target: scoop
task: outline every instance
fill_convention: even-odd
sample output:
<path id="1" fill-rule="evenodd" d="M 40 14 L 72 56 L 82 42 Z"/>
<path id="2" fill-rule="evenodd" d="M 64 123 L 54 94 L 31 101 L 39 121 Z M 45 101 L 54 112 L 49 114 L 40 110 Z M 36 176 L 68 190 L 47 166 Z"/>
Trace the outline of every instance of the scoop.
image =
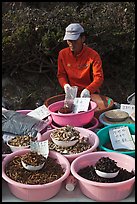
<path id="1" fill-rule="evenodd" d="M 45 163 L 44 161 L 42 164 L 41 164 L 37 166 L 30 165 L 26 164 L 22 159 L 21 161 L 22 165 L 25 169 L 30 171 L 34 171 L 42 169 Z"/>
<path id="2" fill-rule="evenodd" d="M 33 151 L 31 152 L 31 151 L 26 154 L 22 156 L 21 161 L 22 165 L 25 169 L 30 171 L 34 171 L 42 169 L 46 161 L 44 156 L 40 154 L 38 154 L 38 153 L 34 151 L 33 153 Z"/>
<path id="3" fill-rule="evenodd" d="M 99 170 L 95 169 L 96 174 L 101 177 L 106 178 L 113 178 L 117 176 L 119 172 L 119 170 L 116 172 L 111 173 L 105 172 L 103 172 Z"/>
<path id="4" fill-rule="evenodd" d="M 78 141 L 78 139 L 74 140 L 70 141 L 72 140 L 67 141 L 63 141 L 55 139 L 53 136 L 50 136 L 52 140 L 55 144 L 59 146 L 66 147 L 74 146 Z"/>

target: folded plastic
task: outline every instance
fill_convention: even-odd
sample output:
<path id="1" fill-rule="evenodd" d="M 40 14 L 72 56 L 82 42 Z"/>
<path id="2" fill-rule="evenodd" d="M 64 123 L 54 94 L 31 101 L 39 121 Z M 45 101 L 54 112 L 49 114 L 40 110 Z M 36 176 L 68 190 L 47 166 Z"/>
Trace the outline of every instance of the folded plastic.
<path id="1" fill-rule="evenodd" d="M 17 135 L 30 135 L 35 136 L 37 132 L 41 130 L 44 125 L 45 122 L 43 120 L 39 120 L 33 117 L 26 115 L 24 115 L 15 111 L 10 110 L 2 112 L 2 130 L 3 134 L 5 132 Z"/>

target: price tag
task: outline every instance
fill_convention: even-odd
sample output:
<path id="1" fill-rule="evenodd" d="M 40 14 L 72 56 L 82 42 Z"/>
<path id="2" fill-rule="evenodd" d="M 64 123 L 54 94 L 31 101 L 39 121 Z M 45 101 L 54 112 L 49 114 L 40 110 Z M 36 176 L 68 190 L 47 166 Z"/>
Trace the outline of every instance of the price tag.
<path id="1" fill-rule="evenodd" d="M 131 135 L 128 127 L 126 126 L 120 126 L 122 127 L 111 128 L 109 131 L 110 138 L 112 145 L 113 149 L 115 150 L 120 149 L 124 149 L 135 150 L 135 145 Z"/>
<path id="2" fill-rule="evenodd" d="M 121 104 L 120 109 L 123 111 L 127 112 L 129 115 L 129 116 L 133 113 L 135 112 L 135 105 L 125 104 Z"/>
<path id="3" fill-rule="evenodd" d="M 89 106 L 90 98 L 84 98 L 76 97 L 74 100 L 74 104 L 73 102 L 74 106 L 73 112 L 76 113 L 83 111 L 87 111 Z"/>
<path id="4" fill-rule="evenodd" d="M 34 152 L 38 152 L 36 153 L 43 155 L 46 159 L 48 157 L 49 151 L 48 140 L 44 140 L 46 141 L 31 141 L 30 144 L 30 150 Z"/>
<path id="5" fill-rule="evenodd" d="M 50 115 L 50 113 L 48 109 L 45 105 L 43 105 L 33 110 L 26 115 L 28 115 L 36 118 L 41 120 L 45 118 Z"/>

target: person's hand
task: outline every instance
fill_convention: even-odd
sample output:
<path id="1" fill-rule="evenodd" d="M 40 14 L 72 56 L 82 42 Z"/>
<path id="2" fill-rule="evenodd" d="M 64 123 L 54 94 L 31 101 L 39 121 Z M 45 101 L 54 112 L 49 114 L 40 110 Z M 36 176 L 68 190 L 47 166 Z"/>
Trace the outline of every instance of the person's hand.
<path id="1" fill-rule="evenodd" d="M 69 84 L 65 84 L 64 87 L 65 94 L 66 94 L 70 91 L 71 87 Z"/>
<path id="2" fill-rule="evenodd" d="M 90 94 L 89 90 L 85 89 L 81 92 L 80 97 L 82 98 L 86 97 L 84 98 L 90 98 Z"/>

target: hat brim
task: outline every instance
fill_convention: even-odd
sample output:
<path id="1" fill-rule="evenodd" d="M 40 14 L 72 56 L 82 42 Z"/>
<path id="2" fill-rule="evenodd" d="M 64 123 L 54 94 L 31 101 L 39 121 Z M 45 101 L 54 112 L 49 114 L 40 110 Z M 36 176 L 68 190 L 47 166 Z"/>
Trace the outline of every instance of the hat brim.
<path id="1" fill-rule="evenodd" d="M 80 34 L 74 34 L 76 35 L 72 34 L 65 34 L 64 38 L 62 39 L 65 40 L 77 40 L 79 38 Z"/>

